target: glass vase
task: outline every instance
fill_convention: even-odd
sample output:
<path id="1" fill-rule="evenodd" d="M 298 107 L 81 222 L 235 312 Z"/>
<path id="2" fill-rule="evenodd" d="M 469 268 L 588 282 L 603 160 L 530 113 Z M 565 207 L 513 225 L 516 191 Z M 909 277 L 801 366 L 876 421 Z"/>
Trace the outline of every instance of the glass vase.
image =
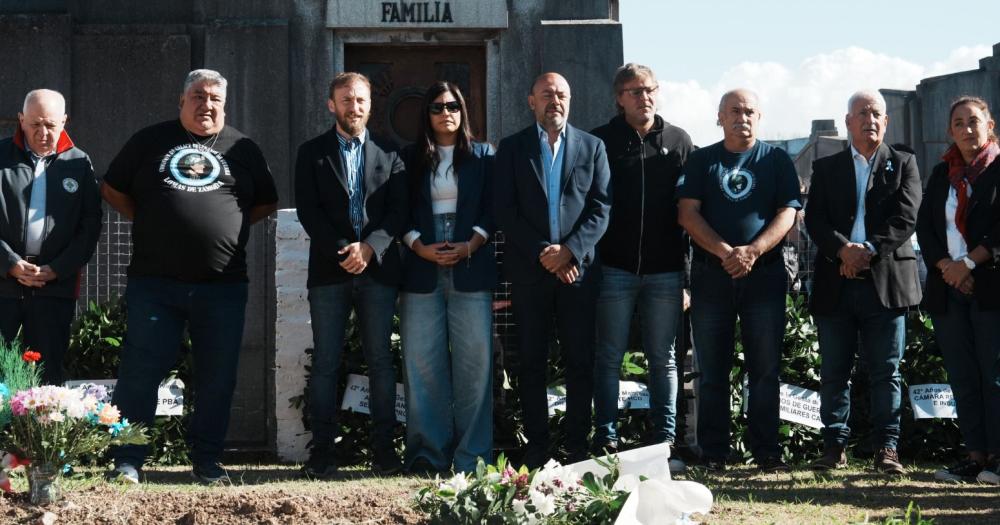
<path id="1" fill-rule="evenodd" d="M 48 464 L 32 464 L 27 466 L 27 470 L 29 489 L 31 503 L 37 505 L 53 503 L 61 499 L 61 495 L 60 481 L 62 470 L 59 466 Z"/>

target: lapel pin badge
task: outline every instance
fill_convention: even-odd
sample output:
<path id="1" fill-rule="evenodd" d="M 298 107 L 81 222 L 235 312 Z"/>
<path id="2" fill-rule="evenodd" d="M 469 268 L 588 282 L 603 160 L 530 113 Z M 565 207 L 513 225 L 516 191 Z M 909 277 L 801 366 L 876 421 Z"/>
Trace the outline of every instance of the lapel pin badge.
<path id="1" fill-rule="evenodd" d="M 893 172 L 893 165 L 891 159 L 887 159 L 886 163 L 885 168 L 887 172 Z"/>

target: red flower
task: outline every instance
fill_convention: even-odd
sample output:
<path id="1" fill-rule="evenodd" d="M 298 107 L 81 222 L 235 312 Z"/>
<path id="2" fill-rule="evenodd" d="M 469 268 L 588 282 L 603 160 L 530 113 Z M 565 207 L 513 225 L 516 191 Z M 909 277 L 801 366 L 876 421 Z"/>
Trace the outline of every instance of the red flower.
<path id="1" fill-rule="evenodd" d="M 42 355 L 38 352 L 29 349 L 22 354 L 22 359 L 27 362 L 32 363 L 40 360 Z"/>

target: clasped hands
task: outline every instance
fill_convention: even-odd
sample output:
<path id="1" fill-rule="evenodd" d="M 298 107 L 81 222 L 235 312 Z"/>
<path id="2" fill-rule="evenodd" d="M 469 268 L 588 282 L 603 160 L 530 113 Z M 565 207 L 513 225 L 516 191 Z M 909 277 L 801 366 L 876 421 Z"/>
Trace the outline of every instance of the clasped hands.
<path id="1" fill-rule="evenodd" d="M 760 255 L 760 251 L 752 245 L 746 245 L 734 247 L 726 246 L 727 250 L 721 260 L 723 269 L 734 279 L 747 276 Z"/>
<path id="2" fill-rule="evenodd" d="M 852 242 L 849 242 L 841 247 L 837 254 L 841 262 L 839 273 L 842 276 L 849 279 L 855 279 L 863 271 L 870 269 L 870 265 L 873 254 L 864 244 Z"/>
<path id="3" fill-rule="evenodd" d="M 555 244 L 551 244 L 542 250 L 539 257 L 539 260 L 545 269 L 555 275 L 562 282 L 566 284 L 570 284 L 576 281 L 580 274 L 579 268 L 574 262 L 574 255 L 571 250 L 561 245 Z"/>
<path id="4" fill-rule="evenodd" d="M 425 245 L 418 239 L 413 241 L 412 248 L 417 255 L 424 259 L 441 266 L 451 267 L 463 259 L 470 257 L 473 250 L 469 242 L 462 242 L 458 243 L 448 242 L 441 242 Z"/>
<path id="5" fill-rule="evenodd" d="M 40 288 L 45 286 L 48 282 L 57 279 L 57 274 L 53 271 L 49 265 L 45 265 L 39 266 L 22 259 L 9 268 L 8 274 L 16 279 L 21 284 L 28 287 Z"/>
<path id="6" fill-rule="evenodd" d="M 360 274 L 366 269 L 374 252 L 373 248 L 365 242 L 354 242 L 340 249 L 337 253 L 346 256 L 343 260 L 339 262 L 340 266 L 350 273 L 355 275 Z"/>
<path id="7" fill-rule="evenodd" d="M 947 284 L 955 288 L 965 295 L 972 295 L 974 288 L 974 279 L 968 266 L 960 259 L 955 260 L 943 259 L 935 265 L 941 271 L 944 279 Z"/>

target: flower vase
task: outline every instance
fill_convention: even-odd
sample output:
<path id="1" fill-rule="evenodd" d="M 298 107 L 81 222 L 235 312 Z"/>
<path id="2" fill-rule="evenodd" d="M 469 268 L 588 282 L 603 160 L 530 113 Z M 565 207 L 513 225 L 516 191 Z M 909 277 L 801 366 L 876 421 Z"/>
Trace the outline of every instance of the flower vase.
<path id="1" fill-rule="evenodd" d="M 35 505 L 52 503 L 61 499 L 61 495 L 60 481 L 62 470 L 59 466 L 48 464 L 32 464 L 27 467 L 27 471 L 30 497 L 30 502 Z"/>

